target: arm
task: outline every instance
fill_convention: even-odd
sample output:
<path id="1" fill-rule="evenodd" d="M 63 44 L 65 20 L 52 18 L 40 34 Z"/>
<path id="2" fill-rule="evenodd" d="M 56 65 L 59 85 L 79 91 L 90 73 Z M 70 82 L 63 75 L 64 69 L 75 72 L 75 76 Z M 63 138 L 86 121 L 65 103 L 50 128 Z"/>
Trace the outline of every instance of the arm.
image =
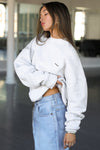
<path id="1" fill-rule="evenodd" d="M 47 87 L 52 89 L 55 84 L 57 80 L 57 76 L 54 74 L 47 72 L 40 71 L 36 70 L 35 66 L 33 64 L 32 66 L 31 59 L 30 55 L 31 49 L 33 53 L 34 52 L 35 46 L 35 37 L 20 53 L 17 57 L 14 62 L 14 66 L 16 73 L 20 80 L 25 86 L 30 87 L 36 88 L 42 85 L 47 86 Z"/>
<path id="2" fill-rule="evenodd" d="M 68 101 L 67 112 L 65 112 L 66 121 L 65 124 L 65 130 L 70 133 L 76 133 L 77 130 L 80 129 L 80 125 L 81 121 L 84 117 L 84 114 L 82 114 L 86 111 L 87 105 L 87 84 L 86 79 L 83 68 L 78 55 L 75 49 L 71 46 L 68 47 L 69 50 L 66 55 L 67 56 L 68 56 L 65 60 L 65 75 L 67 90 L 67 95 Z"/>

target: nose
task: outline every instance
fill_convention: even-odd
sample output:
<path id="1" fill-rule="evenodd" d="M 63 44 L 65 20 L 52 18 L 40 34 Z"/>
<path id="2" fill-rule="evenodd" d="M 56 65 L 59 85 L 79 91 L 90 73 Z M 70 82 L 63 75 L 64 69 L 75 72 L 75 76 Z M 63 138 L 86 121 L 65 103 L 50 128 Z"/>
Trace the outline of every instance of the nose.
<path id="1" fill-rule="evenodd" d="M 40 22 L 42 22 L 42 18 L 40 18 Z"/>
<path id="2" fill-rule="evenodd" d="M 43 22 L 43 16 L 40 17 L 40 22 Z"/>

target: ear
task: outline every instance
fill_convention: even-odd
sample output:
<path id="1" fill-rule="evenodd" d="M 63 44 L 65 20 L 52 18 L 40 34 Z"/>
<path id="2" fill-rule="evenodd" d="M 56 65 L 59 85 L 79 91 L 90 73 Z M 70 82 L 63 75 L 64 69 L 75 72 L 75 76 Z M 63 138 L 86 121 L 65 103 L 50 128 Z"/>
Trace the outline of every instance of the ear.
<path id="1" fill-rule="evenodd" d="M 59 19 L 57 15 L 55 13 L 55 24 L 59 24 Z"/>

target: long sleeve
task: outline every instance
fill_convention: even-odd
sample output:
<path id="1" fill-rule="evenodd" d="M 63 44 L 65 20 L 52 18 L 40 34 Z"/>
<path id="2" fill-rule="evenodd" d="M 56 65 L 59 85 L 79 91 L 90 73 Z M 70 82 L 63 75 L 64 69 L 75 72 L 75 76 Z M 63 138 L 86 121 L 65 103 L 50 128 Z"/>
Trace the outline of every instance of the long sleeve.
<path id="1" fill-rule="evenodd" d="M 83 68 L 81 62 L 77 53 L 75 49 L 70 45 L 69 47 L 68 45 L 68 50 L 66 54 L 65 65 L 65 73 L 66 85 L 67 89 L 66 93 L 68 101 L 67 111 L 65 113 L 66 120 L 65 125 L 65 131 L 69 132 L 76 133 L 77 130 L 80 129 L 80 125 L 81 121 L 85 116 L 83 113 L 86 111 L 87 105 L 87 83 Z"/>
<path id="2" fill-rule="evenodd" d="M 36 69 L 34 65 L 32 65 L 31 60 L 32 55 L 34 54 L 35 46 L 36 42 L 35 44 L 35 37 L 20 53 L 14 61 L 14 65 L 15 71 L 20 80 L 25 86 L 29 87 L 36 88 L 42 85 L 47 86 L 47 87 L 52 89 L 54 85 L 55 85 L 57 80 L 57 76 L 54 74 L 47 72 L 45 72 L 37 70 Z"/>

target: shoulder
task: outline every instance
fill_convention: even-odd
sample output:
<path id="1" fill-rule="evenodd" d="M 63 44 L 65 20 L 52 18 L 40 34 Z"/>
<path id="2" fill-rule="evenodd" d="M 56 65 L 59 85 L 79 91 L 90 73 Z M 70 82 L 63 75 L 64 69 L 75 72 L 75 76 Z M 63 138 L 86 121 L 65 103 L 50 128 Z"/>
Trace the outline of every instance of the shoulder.
<path id="1" fill-rule="evenodd" d="M 40 42 L 37 38 L 37 36 L 36 36 L 29 42 L 32 44 L 32 48 L 36 47 L 34 48 L 39 47 L 45 44 L 47 40 L 47 38 L 43 35 L 42 37 L 41 35 Z"/>
<path id="2" fill-rule="evenodd" d="M 36 35 L 30 42 L 32 43 L 36 43 Z"/>
<path id="3" fill-rule="evenodd" d="M 30 44 L 31 48 L 34 48 L 35 47 L 37 43 L 36 40 L 36 35 L 29 43 L 29 46 Z"/>
<path id="4" fill-rule="evenodd" d="M 29 41 L 25 48 L 27 48 L 31 46 L 35 43 L 36 43 L 36 37 L 35 37 Z"/>
<path id="5" fill-rule="evenodd" d="M 75 48 L 70 42 L 66 41 L 65 41 L 63 45 L 63 52 L 66 60 L 66 57 L 71 58 L 69 59 L 74 58 L 78 58 L 79 56 L 77 50 Z"/>

